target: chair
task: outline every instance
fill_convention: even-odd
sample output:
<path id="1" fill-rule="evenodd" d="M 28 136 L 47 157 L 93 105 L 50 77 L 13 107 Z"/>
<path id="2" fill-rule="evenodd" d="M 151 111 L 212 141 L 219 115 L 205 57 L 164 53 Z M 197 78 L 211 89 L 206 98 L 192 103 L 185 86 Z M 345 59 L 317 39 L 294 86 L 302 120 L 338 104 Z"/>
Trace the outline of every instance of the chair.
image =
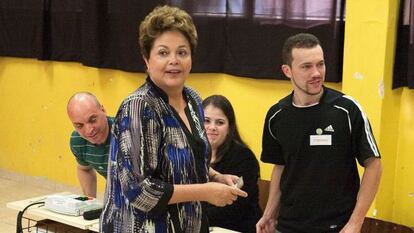
<path id="1" fill-rule="evenodd" d="M 394 223 L 368 217 L 366 217 L 363 224 L 361 231 L 361 233 L 414 233 L 414 228 L 412 228 L 402 225 Z"/>
<path id="2" fill-rule="evenodd" d="M 267 202 L 269 193 L 269 189 L 270 181 L 260 179 L 258 180 L 259 200 L 259 205 L 264 212 Z"/>

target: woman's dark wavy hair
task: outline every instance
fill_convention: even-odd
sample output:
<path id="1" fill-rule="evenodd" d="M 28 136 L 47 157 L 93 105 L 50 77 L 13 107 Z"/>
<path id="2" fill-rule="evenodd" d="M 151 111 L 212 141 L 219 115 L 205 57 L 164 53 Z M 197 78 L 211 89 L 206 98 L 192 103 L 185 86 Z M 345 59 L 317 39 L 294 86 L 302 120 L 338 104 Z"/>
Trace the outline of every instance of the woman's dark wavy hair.
<path id="1" fill-rule="evenodd" d="M 178 31 L 184 35 L 188 41 L 191 49 L 191 53 L 193 54 L 197 45 L 198 38 L 196 29 L 192 19 L 190 15 L 185 11 L 179 8 L 165 5 L 156 7 L 153 11 L 149 13 L 141 23 L 139 27 L 139 40 L 140 50 L 144 58 L 149 59 L 151 50 L 154 44 L 154 41 L 162 34 L 167 31 Z"/>
<path id="2" fill-rule="evenodd" d="M 225 153 L 230 149 L 232 143 L 236 143 L 244 147 L 249 148 L 246 144 L 241 138 L 237 127 L 235 115 L 234 110 L 229 100 L 225 97 L 221 95 L 212 95 L 203 100 L 203 106 L 204 110 L 207 106 L 211 105 L 221 110 L 222 110 L 223 114 L 227 117 L 229 124 L 229 131 L 222 145 L 218 147 L 216 162 L 220 161 Z"/>

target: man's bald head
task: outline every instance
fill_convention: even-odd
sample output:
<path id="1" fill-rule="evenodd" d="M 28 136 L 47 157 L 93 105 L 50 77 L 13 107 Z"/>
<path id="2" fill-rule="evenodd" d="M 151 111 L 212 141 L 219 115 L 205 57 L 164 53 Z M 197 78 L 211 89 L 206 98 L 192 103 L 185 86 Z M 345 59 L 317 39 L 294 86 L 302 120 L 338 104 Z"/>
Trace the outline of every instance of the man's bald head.
<path id="1" fill-rule="evenodd" d="M 81 102 L 90 101 L 94 103 L 98 108 L 102 106 L 96 97 L 96 96 L 89 92 L 78 92 L 71 96 L 71 97 L 68 102 L 67 107 L 68 111 L 69 109 L 69 108 Z"/>

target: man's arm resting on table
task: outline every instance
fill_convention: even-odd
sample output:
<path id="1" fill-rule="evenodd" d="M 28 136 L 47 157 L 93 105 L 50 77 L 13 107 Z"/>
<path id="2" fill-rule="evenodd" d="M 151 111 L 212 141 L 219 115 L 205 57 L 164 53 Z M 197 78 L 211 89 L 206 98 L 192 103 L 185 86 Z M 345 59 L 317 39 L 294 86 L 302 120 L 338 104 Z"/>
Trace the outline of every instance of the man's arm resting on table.
<path id="1" fill-rule="evenodd" d="M 96 197 L 97 187 L 97 180 L 96 173 L 94 169 L 88 166 L 83 166 L 78 164 L 77 167 L 77 174 L 82 190 L 83 194 L 90 197 Z"/>
<path id="2" fill-rule="evenodd" d="M 374 199 L 377 192 L 380 181 L 382 170 L 381 160 L 379 158 L 371 157 L 364 161 L 364 167 L 365 167 L 360 187 L 357 198 L 356 204 L 352 214 L 348 222 L 345 226 L 340 233 L 356 232 L 360 232 L 363 222 L 368 211 Z"/>
<path id="3" fill-rule="evenodd" d="M 269 194 L 267 203 L 262 217 L 259 221 L 256 226 L 256 230 L 258 233 L 267 232 L 274 232 L 275 223 L 279 213 L 280 201 L 281 193 L 280 186 L 280 182 L 281 178 L 284 168 L 284 166 L 279 165 L 275 165 L 273 168 L 269 190 Z"/>

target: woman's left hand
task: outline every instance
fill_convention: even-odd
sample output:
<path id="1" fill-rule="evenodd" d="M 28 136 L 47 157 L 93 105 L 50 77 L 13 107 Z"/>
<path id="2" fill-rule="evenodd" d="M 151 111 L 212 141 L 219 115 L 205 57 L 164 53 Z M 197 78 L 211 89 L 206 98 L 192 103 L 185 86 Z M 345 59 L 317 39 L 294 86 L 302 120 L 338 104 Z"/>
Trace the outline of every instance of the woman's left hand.
<path id="1" fill-rule="evenodd" d="M 239 177 L 234 175 L 228 174 L 218 174 L 213 178 L 216 178 L 212 181 L 218 182 L 229 185 L 230 186 L 234 186 L 236 185 L 238 180 L 239 180 Z"/>

